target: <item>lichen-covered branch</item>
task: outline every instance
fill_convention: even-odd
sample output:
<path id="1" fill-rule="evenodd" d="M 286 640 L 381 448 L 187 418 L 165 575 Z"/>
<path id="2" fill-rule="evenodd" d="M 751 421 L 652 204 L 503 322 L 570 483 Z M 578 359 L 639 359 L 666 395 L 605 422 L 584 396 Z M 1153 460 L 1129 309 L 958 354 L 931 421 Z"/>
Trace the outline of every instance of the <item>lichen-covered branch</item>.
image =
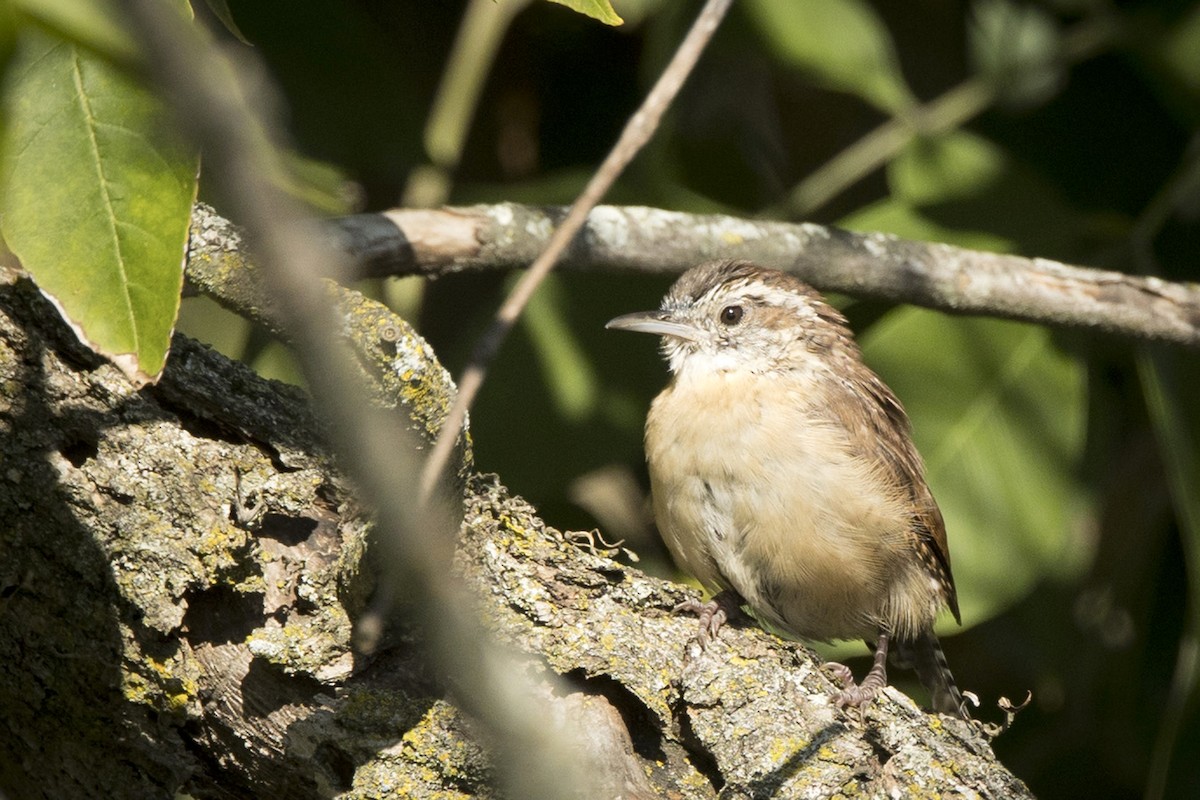
<path id="1" fill-rule="evenodd" d="M 563 268 L 676 273 L 709 258 L 740 258 L 790 271 L 822 290 L 914 304 L 950 312 L 994 316 L 1200 347 L 1200 286 L 1064 264 L 1050 260 L 968 250 L 948 245 L 908 241 L 884 234 L 860 234 L 815 224 L 758 221 L 720 215 L 696 215 L 650 208 L 601 206 L 593 210 L 586 226 L 563 259 Z M 362 258 L 370 274 L 436 274 L 465 270 L 524 268 L 535 258 L 562 217 L 563 210 L 502 204 L 433 210 L 397 210 L 336 220 L 332 234 L 347 250 Z"/>
<path id="2" fill-rule="evenodd" d="M 84 351 L 27 281 L 0 285 L 0 517 L 0 717 L 0 786 L 8 797 L 143 797 L 186 793 L 198 797 L 493 797 L 497 772 L 472 723 L 454 704 L 455 687 L 429 671 L 421 629 L 396 623 L 370 657 L 354 649 L 350 628 L 369 603 L 381 564 L 369 525 L 325 447 L 322 426 L 299 391 L 267 380 L 180 336 L 159 385 L 137 392 L 117 370 Z M 926 715 L 893 690 L 860 721 L 832 707 L 828 684 L 808 652 L 753 627 L 731 628 L 703 655 L 689 645 L 695 621 L 668 613 L 689 591 L 617 562 L 583 535 L 559 533 L 492 478 L 471 474 L 454 568 L 474 588 L 480 613 L 492 630 L 517 651 L 519 668 L 540 686 L 553 715 L 586 721 L 588 756 L 602 764 L 605 785 L 578 787 L 580 797 L 729 797 L 913 793 L 1021 797 L 1029 794 L 993 757 L 985 741 L 967 725 Z M 382 334 L 400 322 L 361 298 L 357 303 L 379 323 L 354 327 L 379 344 L 383 368 L 427 356 L 422 342 Z M 400 397 L 398 404 L 420 419 L 423 406 Z"/>

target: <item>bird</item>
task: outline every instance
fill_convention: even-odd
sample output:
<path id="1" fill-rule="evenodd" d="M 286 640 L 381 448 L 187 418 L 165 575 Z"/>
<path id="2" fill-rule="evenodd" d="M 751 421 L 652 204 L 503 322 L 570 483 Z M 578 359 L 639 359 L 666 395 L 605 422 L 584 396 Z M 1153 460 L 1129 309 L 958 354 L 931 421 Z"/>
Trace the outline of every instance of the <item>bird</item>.
<path id="1" fill-rule="evenodd" d="M 875 650 L 872 667 L 859 684 L 845 665 L 827 665 L 842 687 L 833 696 L 838 707 L 860 707 L 875 699 L 887 684 L 887 659 L 915 670 L 938 712 L 969 718 L 933 626 L 944 608 L 961 621 L 943 517 L 927 483 L 906 412 L 892 390 L 865 363 L 845 317 L 809 285 L 790 274 L 744 261 L 720 260 L 691 267 L 676 280 L 657 311 L 624 314 L 609 321 L 605 328 L 658 334 L 671 377 L 648 411 L 644 439 L 655 522 L 675 562 L 715 595 L 708 603 L 692 600 L 678 607 L 700 615 L 699 644 L 706 647 L 726 621 L 745 607 L 762 622 L 806 641 L 862 640 Z"/>

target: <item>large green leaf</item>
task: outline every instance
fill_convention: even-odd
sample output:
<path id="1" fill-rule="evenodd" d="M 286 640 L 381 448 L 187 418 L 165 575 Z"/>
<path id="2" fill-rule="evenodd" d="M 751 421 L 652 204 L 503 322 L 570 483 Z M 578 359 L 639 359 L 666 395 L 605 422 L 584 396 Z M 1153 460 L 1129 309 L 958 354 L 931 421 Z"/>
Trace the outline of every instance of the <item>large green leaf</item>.
<path id="1" fill-rule="evenodd" d="M 1091 551 L 1080 520 L 1085 498 L 1076 472 L 1084 441 L 1085 378 L 1082 366 L 1056 349 L 1043 328 L 1005 321 L 949 317 L 918 308 L 902 308 L 888 315 L 869 330 L 862 343 L 868 361 L 897 393 L 910 414 L 917 443 L 925 459 L 930 484 L 945 517 L 964 619 L 973 624 L 992 616 L 1025 595 L 1040 580 L 1075 576 L 1089 562 Z"/>
<path id="2" fill-rule="evenodd" d="M 808 73 L 817 81 L 831 88 L 855 94 L 886 112 L 895 113 L 910 107 L 914 101 L 901 72 L 891 36 L 871 6 L 860 0 L 751 0 L 744 6 L 768 43 L 785 62 Z"/>
<path id="3" fill-rule="evenodd" d="M 943 207 L 958 215 L 980 198 L 997 214 L 1001 193 L 993 191 L 1009 170 L 1008 159 L 993 145 L 980 137 L 964 132 L 957 131 L 937 137 L 914 138 L 887 166 L 890 196 L 860 209 L 839 221 L 839 226 L 858 231 L 885 231 L 908 239 L 934 241 L 992 252 L 1012 252 L 1018 249 L 1015 242 L 999 233 L 993 219 L 942 219 L 928 207 Z"/>
<path id="4" fill-rule="evenodd" d="M 999 182 L 1010 168 L 1009 158 L 989 140 L 966 131 L 954 131 L 937 137 L 914 137 L 888 165 L 888 181 L 892 194 L 917 207 L 957 201 L 981 194 Z"/>
<path id="5" fill-rule="evenodd" d="M 114 361 L 133 381 L 152 381 L 162 369 L 178 309 L 185 245 L 196 184 L 197 156 L 178 139 L 157 97 L 127 75 L 78 45 L 26 28 L 4 90 L 9 123 L 4 152 L 4 180 L 0 222 L 6 242 L 46 295 L 54 300 L 83 341 Z"/>

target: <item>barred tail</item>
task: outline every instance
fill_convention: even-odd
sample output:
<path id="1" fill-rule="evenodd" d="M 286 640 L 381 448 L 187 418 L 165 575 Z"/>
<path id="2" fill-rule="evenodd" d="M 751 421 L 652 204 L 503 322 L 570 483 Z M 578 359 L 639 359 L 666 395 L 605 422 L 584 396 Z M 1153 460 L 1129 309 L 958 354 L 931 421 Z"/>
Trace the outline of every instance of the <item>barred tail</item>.
<path id="1" fill-rule="evenodd" d="M 933 710 L 965 719 L 969 718 L 964 700 L 956 685 L 943 651 L 935 634 L 931 630 L 912 640 L 902 643 L 899 654 L 901 659 L 911 664 L 921 682 L 931 695 Z"/>

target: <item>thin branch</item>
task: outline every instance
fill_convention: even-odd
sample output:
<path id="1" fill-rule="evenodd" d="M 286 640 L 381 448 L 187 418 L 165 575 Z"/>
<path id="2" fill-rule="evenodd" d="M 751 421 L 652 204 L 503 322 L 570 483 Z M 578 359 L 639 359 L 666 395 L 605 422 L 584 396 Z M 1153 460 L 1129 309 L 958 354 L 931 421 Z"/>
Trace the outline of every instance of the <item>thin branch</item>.
<path id="1" fill-rule="evenodd" d="M 576 201 L 541 253 L 514 287 L 489 327 L 481 336 L 458 382 L 459 390 L 442 432 L 425 465 L 420 482 L 421 498 L 429 495 L 444 472 L 458 433 L 485 377 L 488 366 L 530 298 L 582 227 L 590 210 L 599 202 L 625 168 L 655 132 L 663 115 L 679 91 L 731 5 L 732 0 L 708 0 L 678 49 L 639 109 L 628 121 L 618 141 Z"/>
<path id="2" fill-rule="evenodd" d="M 883 234 L 859 234 L 821 225 L 757 221 L 721 215 L 697 215 L 646 208 L 600 206 L 588 216 L 582 233 L 563 257 L 565 269 L 676 273 L 711 258 L 741 258 L 790 271 L 819 289 L 912 304 L 955 313 L 1009 318 L 1048 325 L 1079 328 L 1141 339 L 1200 347 L 1200 286 L 1060 263 L 1052 260 L 969 250 L 943 244 L 909 241 Z M 505 204 L 435 210 L 395 210 L 384 215 L 362 215 L 338 221 L 334 234 L 341 246 L 362 257 L 371 274 L 439 274 L 456 271 L 518 268 L 543 247 L 563 210 Z"/>
<path id="3" fill-rule="evenodd" d="M 764 217 L 802 218 L 824 205 L 850 187 L 894 159 L 918 136 L 937 136 L 959 128 L 992 106 L 1003 93 L 1003 80 L 997 76 L 987 77 L 975 76 L 965 80 L 938 97 L 920 105 L 904 115 L 891 118 L 845 148 L 795 186 L 781 203 L 760 213 Z M 1059 63 L 1066 66 L 1089 58 L 1107 47 L 1116 37 L 1118 26 L 1106 9 L 1080 23 L 1062 37 Z M 1033 61 L 1025 68 L 1044 69 L 1043 62 Z"/>
<path id="4" fill-rule="evenodd" d="M 414 504 L 417 442 L 402 420 L 369 405 L 350 351 L 339 335 L 340 326 L 321 277 L 345 259 L 325 245 L 303 210 L 271 180 L 277 150 L 267 138 L 267 128 L 252 114 L 242 81 L 206 38 L 169 4 L 156 0 L 119 0 L 145 56 L 149 69 L 184 128 L 204 150 L 206 175 L 246 231 L 268 296 L 292 339 L 316 406 L 329 424 L 329 435 L 364 504 L 374 511 L 380 542 L 389 551 L 382 577 L 403 587 L 416 605 L 431 660 L 449 680 L 462 707 L 483 723 L 511 796 L 563 797 L 588 784 L 580 748 L 569 748 L 576 737 L 562 727 L 546 723 L 547 710 L 520 677 L 510 659 L 502 658 L 484 635 L 462 583 L 449 577 L 457 512 L 441 502 Z"/>
<path id="5" fill-rule="evenodd" d="M 836 154 L 794 187 L 780 205 L 760 212 L 765 217 L 804 218 L 895 158 L 919 135 L 934 136 L 956 129 L 984 111 L 994 102 L 997 92 L 991 84 L 979 78 L 969 78 L 934 100 L 919 106 L 907 117 L 892 117 Z"/>

